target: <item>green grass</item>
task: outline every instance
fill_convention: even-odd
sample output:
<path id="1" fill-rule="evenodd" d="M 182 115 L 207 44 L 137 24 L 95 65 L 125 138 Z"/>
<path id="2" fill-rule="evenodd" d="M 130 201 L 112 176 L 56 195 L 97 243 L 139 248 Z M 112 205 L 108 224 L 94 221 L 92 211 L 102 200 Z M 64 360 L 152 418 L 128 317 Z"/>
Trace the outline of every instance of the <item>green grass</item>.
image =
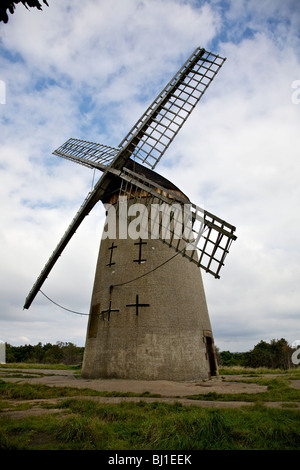
<path id="1" fill-rule="evenodd" d="M 79 389 L 68 387 L 51 387 L 47 385 L 0 381 L 0 450 L 46 449 L 57 450 L 63 449 L 98 450 L 188 450 L 198 449 L 217 450 L 300 450 L 300 414 L 297 402 L 300 402 L 300 390 L 290 387 L 290 379 L 300 379 L 300 370 L 283 371 L 272 374 L 267 371 L 244 370 L 240 381 L 267 385 L 267 391 L 258 393 L 223 394 L 211 393 L 191 396 L 191 406 L 184 406 L 180 403 L 170 404 L 159 402 L 159 395 L 152 395 L 148 392 L 141 394 L 114 392 L 101 392 L 90 389 Z M 28 400 L 45 399 L 38 405 L 47 408 L 59 408 L 59 412 L 42 415 L 19 418 L 1 415 L 6 410 L 22 410 L 34 406 Z M 116 404 L 101 404 L 88 396 L 123 396 L 156 396 L 158 400 L 151 403 L 141 401 L 133 403 L 123 402 Z M 201 408 L 193 405 L 192 398 L 209 401 L 244 401 L 253 403 L 243 407 L 226 409 Z M 263 402 L 284 401 L 284 408 L 268 408 Z M 227 370 L 228 374 L 223 374 L 223 380 L 232 380 L 229 376 L 237 373 Z M 46 399 L 60 398 L 59 402 L 54 404 Z"/>
<path id="2" fill-rule="evenodd" d="M 172 404 L 137 402 L 139 403 L 122 403 L 114 405 L 100 404 L 92 400 L 66 399 L 59 405 L 63 413 L 19 419 L 3 417 L 0 423 L 0 449 L 5 450 L 39 449 L 66 450 L 78 449 L 85 450 L 209 450 L 293 450 L 300 449 L 300 415 L 298 410 L 268 409 L 260 404 L 239 409 L 204 409 L 193 406 L 186 407 L 178 403 Z"/>
<path id="3" fill-rule="evenodd" d="M 111 391 L 113 392 L 103 391 L 98 391 L 86 388 L 80 388 L 49 386 L 41 384 L 19 383 L 11 383 L 0 380 L 0 398 L 7 400 L 9 399 L 24 400 L 43 399 L 58 398 L 74 396 L 96 396 L 119 397 L 127 397 L 134 396 L 160 398 L 160 394 L 152 394 L 149 392 L 138 393 Z"/>
<path id="4" fill-rule="evenodd" d="M 236 375 L 259 376 L 267 374 L 268 375 L 290 375 L 296 378 L 300 378 L 300 368 L 295 368 L 286 370 L 280 369 L 269 369 L 262 367 L 255 368 L 251 368 L 239 366 L 234 366 L 230 367 L 228 366 L 224 366 L 219 368 L 219 375 Z"/>
<path id="5" fill-rule="evenodd" d="M 194 395 L 187 397 L 191 399 L 215 401 L 234 401 L 257 402 L 264 402 L 289 401 L 300 402 L 300 390 L 295 388 L 290 387 L 290 377 L 285 377 L 249 379 L 241 380 L 244 383 L 255 383 L 259 385 L 267 386 L 267 392 L 249 393 L 221 394 L 213 392 L 205 394 Z"/>
<path id="6" fill-rule="evenodd" d="M 61 370 L 78 370 L 82 367 L 79 365 L 75 365 L 55 364 L 51 364 L 29 363 L 5 363 L 7 364 L 2 364 L 1 363 L 0 368 L 9 369 L 40 369 Z"/>

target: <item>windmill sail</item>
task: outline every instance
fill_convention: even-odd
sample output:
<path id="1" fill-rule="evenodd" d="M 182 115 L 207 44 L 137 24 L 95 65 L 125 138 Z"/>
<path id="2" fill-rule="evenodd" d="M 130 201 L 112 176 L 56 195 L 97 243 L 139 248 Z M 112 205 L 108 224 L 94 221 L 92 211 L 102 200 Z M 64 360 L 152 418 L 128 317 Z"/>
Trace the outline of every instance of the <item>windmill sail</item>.
<path id="1" fill-rule="evenodd" d="M 73 219 L 59 243 L 56 247 L 48 261 L 40 274 L 28 295 L 25 302 L 23 309 L 28 309 L 45 281 L 56 262 L 61 255 L 66 246 L 74 234 L 81 223 L 88 214 L 99 200 L 100 194 L 104 192 L 101 186 L 102 180 L 100 179 L 94 188 L 92 192 L 89 193 L 78 211 Z"/>
<path id="2" fill-rule="evenodd" d="M 112 162 L 119 152 L 119 150 L 105 145 L 81 140 L 77 139 L 71 138 L 56 150 L 52 153 L 55 155 L 81 164 L 90 168 L 97 168 L 104 171 Z"/>
<path id="3" fill-rule="evenodd" d="M 103 170 L 110 165 L 120 168 L 125 164 L 129 157 L 135 158 L 154 169 L 173 140 L 211 83 L 226 59 L 198 47 L 181 68 L 174 76 L 141 117 L 120 144 L 118 149 L 103 145 L 76 139 L 70 139 L 53 153 L 58 156 L 72 160 L 92 168 Z"/>
<path id="4" fill-rule="evenodd" d="M 143 231 L 151 238 L 158 238 L 207 272 L 218 278 L 231 244 L 237 238 L 234 233 L 237 228 L 209 212 L 188 201 L 177 192 L 171 191 L 128 169 L 124 168 L 120 175 L 122 182 L 119 194 L 136 203 L 142 202 L 147 207 L 148 211 L 143 213 L 143 217 L 139 222 Z"/>
<path id="5" fill-rule="evenodd" d="M 199 101 L 221 67 L 226 59 L 198 47 L 182 67 L 162 91 L 120 144 L 123 147 L 127 145 L 132 156 L 154 169 L 168 147 L 188 117 Z"/>
<path id="6" fill-rule="evenodd" d="M 29 307 L 61 254 L 75 232 L 85 217 L 99 200 L 103 199 L 113 179 L 120 174 L 131 157 L 136 158 L 152 168 L 155 167 L 174 138 L 200 99 L 226 59 L 201 49 L 197 48 L 191 56 L 155 100 L 123 140 L 117 149 L 107 146 L 76 139 L 70 139 L 55 151 L 54 154 L 92 168 L 96 168 L 104 172 L 92 191 L 87 197 L 45 266 L 25 301 L 24 309 Z"/>

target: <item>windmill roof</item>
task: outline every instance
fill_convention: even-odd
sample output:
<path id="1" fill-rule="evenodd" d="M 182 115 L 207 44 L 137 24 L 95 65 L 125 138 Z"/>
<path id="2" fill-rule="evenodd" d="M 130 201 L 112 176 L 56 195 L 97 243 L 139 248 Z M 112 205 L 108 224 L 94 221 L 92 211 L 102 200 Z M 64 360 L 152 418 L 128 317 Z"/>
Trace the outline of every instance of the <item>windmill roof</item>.
<path id="1" fill-rule="evenodd" d="M 163 176 L 144 166 L 130 159 L 125 163 L 125 168 L 151 181 L 155 186 L 155 184 L 168 190 L 175 192 L 179 192 L 182 197 L 186 198 L 188 202 L 189 198 L 175 185 L 169 180 Z M 120 188 L 121 180 L 117 177 L 112 176 L 111 181 L 109 188 L 105 193 L 101 199 L 103 203 L 109 202 L 112 195 L 118 192 Z"/>
<path id="2" fill-rule="evenodd" d="M 177 191 L 181 193 L 182 195 L 188 199 L 187 197 L 179 188 L 166 178 L 152 170 L 130 159 L 126 163 L 125 167 L 135 172 L 136 173 L 141 175 L 150 180 L 154 183 L 156 183 L 161 186 L 172 191 Z"/>

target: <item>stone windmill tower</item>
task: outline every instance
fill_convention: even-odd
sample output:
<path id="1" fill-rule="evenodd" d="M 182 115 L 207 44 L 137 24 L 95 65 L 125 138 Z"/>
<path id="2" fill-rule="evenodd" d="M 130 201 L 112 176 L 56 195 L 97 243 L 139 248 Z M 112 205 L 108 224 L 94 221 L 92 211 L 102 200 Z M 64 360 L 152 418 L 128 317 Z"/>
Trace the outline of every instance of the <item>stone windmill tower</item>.
<path id="1" fill-rule="evenodd" d="M 221 219 L 191 203 L 187 196 L 171 182 L 153 170 L 223 64 L 225 59 L 198 47 L 142 116 L 117 148 L 110 147 L 71 138 L 53 154 L 102 171 L 102 175 L 83 203 L 31 290 L 25 302 L 24 309 L 29 307 L 65 247 L 82 221 L 99 200 L 104 204 L 107 216 L 99 251 L 90 309 L 82 374 L 83 377 L 113 377 L 139 379 L 192 380 L 205 379 L 217 374 L 213 336 L 199 266 L 217 278 L 232 241 L 236 239 L 234 227 Z"/>

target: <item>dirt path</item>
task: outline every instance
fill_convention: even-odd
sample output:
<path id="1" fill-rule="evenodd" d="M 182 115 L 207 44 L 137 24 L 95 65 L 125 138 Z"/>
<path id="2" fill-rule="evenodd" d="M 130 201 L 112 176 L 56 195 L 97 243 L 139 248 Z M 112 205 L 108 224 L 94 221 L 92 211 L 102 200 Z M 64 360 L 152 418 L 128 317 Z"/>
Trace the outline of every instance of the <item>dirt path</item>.
<path id="1" fill-rule="evenodd" d="M 10 382 L 41 384 L 56 387 L 70 387 L 78 389 L 90 389 L 98 391 L 130 393 L 140 394 L 145 393 L 161 395 L 159 398 L 137 396 L 126 397 L 76 396 L 76 398 L 82 398 L 96 401 L 102 403 L 138 402 L 142 400 L 148 402 L 158 401 L 171 403 L 178 402 L 184 405 L 192 405 L 201 407 L 220 408 L 229 408 L 245 406 L 251 406 L 252 402 L 238 401 L 223 401 L 191 400 L 187 396 L 211 393 L 228 393 L 232 394 L 245 393 L 252 394 L 266 391 L 268 387 L 252 383 L 245 383 L 240 380 L 246 377 L 236 376 L 217 377 L 209 381 L 185 382 L 128 380 L 122 379 L 83 379 L 74 375 L 74 371 L 67 370 L 31 369 L 12 369 L 0 368 L 1 379 Z M 19 418 L 47 413 L 63 412 L 58 408 L 47 409 L 42 407 L 43 402 L 54 404 L 66 398 L 57 399 L 33 400 L 26 400 L 26 404 L 30 405 L 31 409 L 16 411 L 12 411 L 17 402 L 13 400 L 7 400 L 8 408 L 2 410 L 1 416 L 12 416 Z M 284 406 L 284 402 L 265 402 L 264 404 L 271 407 L 279 407 Z M 300 402 L 292 404 L 300 409 Z M 298 388 L 300 381 L 293 385 Z M 17 373 L 19 377 L 12 377 Z M 18 400 L 18 404 L 23 403 Z"/>
<path id="2" fill-rule="evenodd" d="M 210 392 L 219 393 L 259 393 L 267 390 L 267 387 L 255 384 L 248 384 L 241 382 L 241 376 L 229 376 L 225 379 L 221 377 L 213 378 L 208 381 L 186 382 L 179 382 L 160 380 L 154 381 L 115 379 L 83 379 L 74 375 L 74 371 L 70 370 L 28 369 L 0 369 L 0 374 L 6 376 L 1 378 L 6 381 L 17 382 L 21 383 L 26 382 L 33 384 L 44 384 L 50 386 L 54 386 L 80 388 L 89 388 L 97 391 L 118 392 L 128 392 L 140 394 L 147 392 L 154 394 L 158 394 L 164 397 L 180 397 L 198 394 L 206 394 Z M 10 379 L 9 375 L 15 375 L 17 372 L 20 377 Z M 226 380 L 237 380 L 233 382 L 229 382 Z M 36 373 L 36 377 L 32 376 Z"/>

